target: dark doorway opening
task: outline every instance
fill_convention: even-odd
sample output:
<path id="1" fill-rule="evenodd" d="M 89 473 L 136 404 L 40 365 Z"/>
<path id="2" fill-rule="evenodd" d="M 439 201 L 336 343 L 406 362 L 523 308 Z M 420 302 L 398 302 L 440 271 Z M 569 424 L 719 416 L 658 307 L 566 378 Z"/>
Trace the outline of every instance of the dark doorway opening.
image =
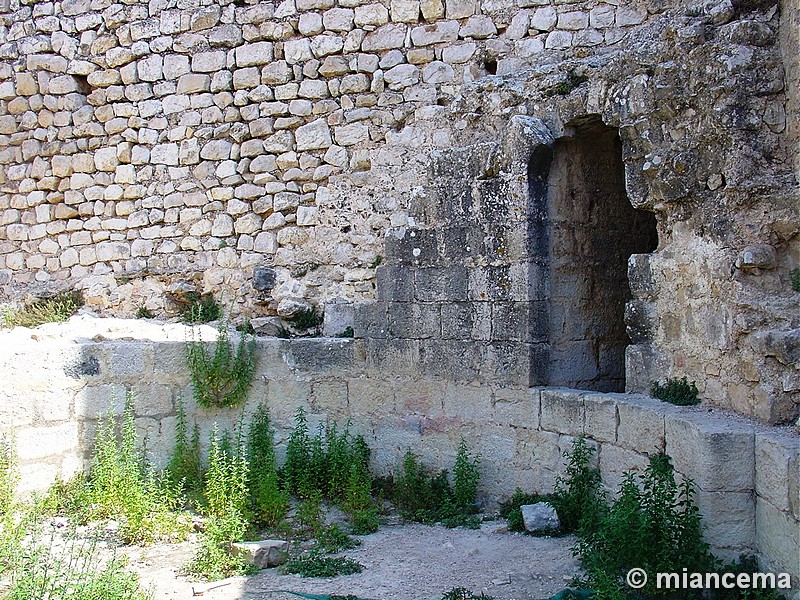
<path id="1" fill-rule="evenodd" d="M 574 137 L 558 139 L 553 148 L 551 161 L 532 156 L 529 169 L 531 261 L 538 264 L 544 283 L 532 290 L 532 303 L 545 303 L 547 319 L 546 365 L 540 364 L 532 378 L 534 384 L 571 387 L 599 391 L 625 391 L 625 349 L 630 343 L 624 321 L 625 304 L 631 297 L 627 274 L 627 261 L 632 254 L 649 253 L 656 249 L 658 241 L 655 214 L 633 208 L 626 194 L 621 144 L 617 130 L 592 119 L 576 125 Z"/>

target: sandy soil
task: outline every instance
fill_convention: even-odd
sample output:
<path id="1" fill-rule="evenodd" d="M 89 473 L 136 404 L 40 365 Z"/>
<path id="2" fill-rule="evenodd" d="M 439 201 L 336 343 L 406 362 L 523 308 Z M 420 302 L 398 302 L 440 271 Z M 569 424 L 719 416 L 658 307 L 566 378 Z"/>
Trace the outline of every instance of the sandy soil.
<path id="1" fill-rule="evenodd" d="M 547 598 L 567 586 L 577 571 L 577 564 L 570 551 L 574 538 L 539 538 L 506 532 L 502 522 L 488 522 L 479 530 L 451 529 L 412 524 L 383 527 L 379 532 L 362 538 L 362 546 L 342 553 L 365 565 L 363 573 L 333 578 L 314 579 L 279 574 L 276 569 L 265 570 L 251 577 L 236 577 L 213 583 L 194 582 L 176 574 L 192 555 L 193 547 L 191 543 L 122 549 L 131 558 L 131 566 L 140 574 L 143 585 L 152 587 L 155 598 L 174 600 L 196 597 L 208 600 L 297 600 L 297 596 L 285 592 L 350 595 L 372 600 L 438 600 L 442 594 L 454 587 L 464 587 L 476 593 L 483 592 L 500 600 L 534 600 Z"/>

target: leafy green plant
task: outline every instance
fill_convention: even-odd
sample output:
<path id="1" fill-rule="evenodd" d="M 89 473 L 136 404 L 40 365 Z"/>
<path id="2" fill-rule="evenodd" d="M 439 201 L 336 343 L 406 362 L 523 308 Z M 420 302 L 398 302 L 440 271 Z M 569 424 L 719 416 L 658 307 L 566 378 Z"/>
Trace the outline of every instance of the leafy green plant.
<path id="1" fill-rule="evenodd" d="M 162 539 L 180 539 L 188 533 L 188 524 L 174 511 L 179 500 L 175 490 L 168 485 L 166 479 L 157 477 L 145 461 L 143 453 L 138 448 L 131 400 L 129 396 L 123 415 L 121 437 L 117 438 L 115 425 L 111 418 L 101 419 L 95 441 L 94 454 L 86 495 L 90 503 L 89 518 L 121 519 L 120 536 L 127 543 L 148 543 Z"/>
<path id="2" fill-rule="evenodd" d="M 249 520 L 248 465 L 241 428 L 238 428 L 235 442 L 229 443 L 232 447 L 226 451 L 225 436 L 220 436 L 215 425 L 211 438 L 209 453 L 209 465 L 206 477 L 204 493 L 206 501 L 205 513 L 207 518 L 198 551 L 189 567 L 190 572 L 210 580 L 215 580 L 245 572 L 246 568 L 242 558 L 230 552 L 231 543 L 243 540 L 249 529 Z"/>
<path id="3" fill-rule="evenodd" d="M 283 480 L 286 488 L 289 492 L 300 497 L 308 497 L 316 488 L 316 484 L 313 479 L 311 461 L 312 450 L 311 445 L 311 440 L 308 434 L 307 419 L 304 408 L 299 407 L 295 414 L 295 426 L 287 443 L 286 458 L 282 471 Z"/>
<path id="4" fill-rule="evenodd" d="M 713 561 L 702 535 L 699 511 L 693 502 L 694 488 L 690 480 L 676 484 L 671 460 L 666 454 L 659 454 L 650 458 L 649 466 L 639 478 L 632 472 L 625 473 L 618 497 L 596 522 L 595 528 L 581 528 L 579 541 L 574 551 L 581 561 L 588 575 L 588 583 L 600 600 L 625 598 L 626 589 L 622 577 L 629 569 L 636 567 L 644 569 L 647 573 L 668 572 L 681 572 L 685 567 L 696 573 L 713 568 Z M 656 588 L 652 579 L 642 591 L 648 595 L 663 595 L 669 591 Z"/>
<path id="5" fill-rule="evenodd" d="M 341 575 L 347 575 L 359 573 L 365 568 L 362 565 L 352 559 L 345 557 L 333 557 L 325 556 L 318 551 L 312 551 L 307 555 L 291 559 L 279 569 L 285 573 L 297 574 L 303 577 L 335 577 Z"/>
<path id="6" fill-rule="evenodd" d="M 12 513 L 15 505 L 15 489 L 17 481 L 17 473 L 15 463 L 15 457 L 13 441 L 10 437 L 4 435 L 0 437 L 0 518 Z"/>
<path id="7" fill-rule="evenodd" d="M 791 284 L 792 290 L 796 292 L 800 292 L 800 268 L 797 268 L 791 271 Z"/>
<path id="8" fill-rule="evenodd" d="M 588 78 L 584 75 L 579 75 L 572 71 L 567 74 L 567 78 L 563 81 L 548 88 L 543 93 L 544 97 L 563 96 L 570 94 L 575 89 L 588 80 Z"/>
<path id="9" fill-rule="evenodd" d="M 135 315 L 136 319 L 151 319 L 155 318 L 155 314 L 150 310 L 143 305 L 137 308 Z"/>
<path id="10" fill-rule="evenodd" d="M 201 406 L 207 408 L 233 407 L 241 405 L 245 400 L 253 382 L 256 368 L 255 339 L 251 336 L 241 335 L 235 353 L 228 334 L 227 322 L 220 320 L 218 327 L 218 336 L 211 354 L 203 342 L 194 340 L 187 343 L 187 358 L 195 400 Z"/>
<path id="11" fill-rule="evenodd" d="M 658 399 L 675 405 L 682 406 L 696 405 L 700 403 L 699 392 L 694 381 L 689 383 L 685 375 L 682 379 L 673 378 L 669 378 L 663 386 L 660 382 L 653 382 L 651 389 L 651 395 Z"/>
<path id="12" fill-rule="evenodd" d="M 323 315 L 316 308 L 307 308 L 299 311 L 294 315 L 286 320 L 290 322 L 299 330 L 303 331 L 316 329 L 323 323 Z"/>
<path id="13" fill-rule="evenodd" d="M 140 589 L 137 576 L 125 568 L 125 561 L 114 555 L 105 561 L 100 560 L 97 536 L 86 539 L 68 537 L 65 545 L 56 549 L 55 533 L 44 539 L 41 532 L 32 532 L 32 541 L 21 548 L 16 561 L 10 573 L 10 586 L 2 597 L 8 600 L 52 599 L 68 600 L 147 600 L 153 597 Z"/>
<path id="14" fill-rule="evenodd" d="M 466 442 L 462 437 L 460 442 L 453 471 L 454 480 L 453 493 L 453 502 L 455 509 L 461 513 L 468 514 L 476 512 L 477 492 L 480 476 L 480 457 L 470 457 Z"/>
<path id="15" fill-rule="evenodd" d="M 326 527 L 322 528 L 316 539 L 317 546 L 326 553 L 330 554 L 334 554 L 346 549 L 354 548 L 361 544 L 360 540 L 351 537 L 336 524 L 331 524 Z"/>
<path id="16" fill-rule="evenodd" d="M 5 326 L 11 328 L 19 326 L 30 328 L 46 323 L 67 321 L 84 304 L 79 292 L 73 290 L 59 293 L 50 298 L 37 300 L 21 308 L 8 308 L 3 311 L 2 317 Z"/>
<path id="17" fill-rule="evenodd" d="M 289 502 L 288 493 L 280 489 L 274 445 L 274 431 L 272 427 L 268 409 L 265 405 L 259 404 L 250 422 L 247 441 L 247 456 L 249 467 L 249 474 L 248 485 L 250 493 L 250 502 L 251 510 L 257 520 L 268 526 L 276 526 L 284 519 L 289 508 Z"/>
<path id="18" fill-rule="evenodd" d="M 297 508 L 295 518 L 302 531 L 309 534 L 313 537 L 317 537 L 323 529 L 324 519 L 322 508 L 322 501 L 323 499 L 321 491 L 315 489 L 303 500 Z"/>
<path id="19" fill-rule="evenodd" d="M 222 309 L 212 294 L 205 294 L 191 293 L 186 295 L 188 301 L 184 303 L 181 309 L 181 316 L 184 322 L 194 324 L 207 323 L 221 319 L 223 315 Z"/>
<path id="20" fill-rule="evenodd" d="M 343 331 L 339 333 L 336 337 L 343 338 L 353 338 L 354 336 L 354 330 L 352 326 L 347 326 Z"/>
<path id="21" fill-rule="evenodd" d="M 750 589 L 741 589 L 737 587 L 731 588 L 720 587 L 719 589 L 711 590 L 709 596 L 714 600 L 786 600 L 785 596 L 772 588 L 768 588 L 760 589 L 756 588 Z M 743 554 L 736 560 L 721 564 L 717 567 L 717 572 L 721 574 L 730 573 L 737 575 L 743 573 L 750 575 L 761 571 L 757 558 L 753 555 Z"/>
<path id="22" fill-rule="evenodd" d="M 571 449 L 564 453 L 567 463 L 564 476 L 557 479 L 554 493 L 551 502 L 554 506 L 558 514 L 562 530 L 568 532 L 591 528 L 595 525 L 603 510 L 604 502 L 601 487 L 601 479 L 599 470 L 590 465 L 591 459 L 594 452 L 583 437 L 579 437 L 574 442 Z"/>
<path id="23" fill-rule="evenodd" d="M 484 593 L 477 595 L 465 588 L 452 588 L 441 597 L 441 600 L 493 600 L 493 597 L 489 596 Z"/>
<path id="24" fill-rule="evenodd" d="M 165 474 L 167 479 L 175 488 L 180 490 L 191 498 L 198 499 L 203 489 L 203 469 L 200 448 L 200 435 L 199 428 L 195 422 L 191 438 L 188 434 L 188 427 L 183 400 L 179 398 L 177 402 L 176 433 L 175 444 Z"/>

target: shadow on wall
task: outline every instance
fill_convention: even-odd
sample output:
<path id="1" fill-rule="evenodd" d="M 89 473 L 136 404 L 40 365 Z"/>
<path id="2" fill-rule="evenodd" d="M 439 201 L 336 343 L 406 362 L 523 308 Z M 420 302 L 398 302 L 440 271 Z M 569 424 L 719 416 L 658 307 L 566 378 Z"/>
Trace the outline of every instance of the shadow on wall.
<path id="1" fill-rule="evenodd" d="M 574 136 L 557 140 L 551 149 L 541 146 L 534 151 L 528 166 L 529 205 L 528 242 L 530 257 L 531 328 L 544 346 L 547 357 L 532 375 L 532 384 L 562 386 L 601 391 L 625 391 L 625 349 L 631 342 L 626 332 L 624 317 L 626 302 L 632 298 L 627 276 L 629 256 L 655 251 L 658 243 L 655 214 L 633 208 L 626 194 L 621 143 L 617 130 L 592 119 L 573 124 Z"/>

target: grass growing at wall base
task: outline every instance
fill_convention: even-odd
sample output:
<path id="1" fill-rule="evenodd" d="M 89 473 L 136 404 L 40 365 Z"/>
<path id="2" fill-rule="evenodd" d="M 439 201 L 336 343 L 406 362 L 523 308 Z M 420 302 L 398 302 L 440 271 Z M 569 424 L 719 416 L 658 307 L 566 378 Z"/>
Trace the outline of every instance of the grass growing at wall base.
<path id="1" fill-rule="evenodd" d="M 669 378 L 663 385 L 659 382 L 653 382 L 651 389 L 651 395 L 656 398 L 665 402 L 680 406 L 688 406 L 700 404 L 699 391 L 694 382 L 689 383 L 685 376 L 680 379 L 674 378 Z"/>
<path id="2" fill-rule="evenodd" d="M 2 318 L 4 326 L 10 328 L 18 326 L 32 328 L 46 323 L 67 321 L 84 304 L 81 296 L 76 290 L 58 293 L 54 297 L 37 300 L 21 308 L 9 308 L 3 311 Z"/>

